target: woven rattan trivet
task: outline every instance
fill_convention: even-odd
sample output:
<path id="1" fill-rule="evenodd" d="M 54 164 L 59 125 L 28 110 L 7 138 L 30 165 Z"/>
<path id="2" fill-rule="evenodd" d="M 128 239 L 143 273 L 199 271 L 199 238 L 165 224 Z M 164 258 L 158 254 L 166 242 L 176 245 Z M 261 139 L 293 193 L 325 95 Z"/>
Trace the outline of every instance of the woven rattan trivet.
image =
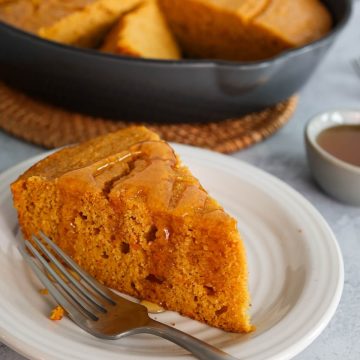
<path id="1" fill-rule="evenodd" d="M 23 94 L 11 88 L 0 82 L 0 127 L 12 134 L 23 139 L 48 148 L 53 148 L 81 141 L 128 126 L 132 123 L 119 120 L 107 120 L 69 112 L 57 107 L 52 106 Z M 288 100 L 268 109 L 237 118 L 228 119 L 216 122 L 197 124 L 143 124 L 159 133 L 164 140 L 202 147 L 225 153 L 231 153 L 249 146 L 271 135 L 286 123 L 296 109 L 297 97 L 293 97 Z"/>

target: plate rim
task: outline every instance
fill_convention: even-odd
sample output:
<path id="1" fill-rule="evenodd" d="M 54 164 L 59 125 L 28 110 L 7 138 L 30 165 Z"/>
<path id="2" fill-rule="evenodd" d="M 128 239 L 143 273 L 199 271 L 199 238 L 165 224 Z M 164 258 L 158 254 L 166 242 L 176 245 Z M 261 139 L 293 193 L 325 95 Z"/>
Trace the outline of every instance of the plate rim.
<path id="1" fill-rule="evenodd" d="M 233 175 L 237 167 L 241 167 L 243 171 L 247 169 L 259 175 L 268 179 L 275 185 L 285 190 L 289 194 L 319 222 L 319 226 L 327 233 L 326 240 L 327 245 L 334 248 L 338 265 L 337 271 L 338 279 L 333 295 L 328 307 L 324 309 L 321 317 L 313 327 L 300 339 L 291 345 L 286 347 L 266 360 L 272 360 L 289 359 L 303 351 L 306 348 L 317 338 L 326 327 L 334 315 L 340 301 L 344 284 L 344 264 L 341 250 L 335 235 L 327 222 L 318 210 L 301 194 L 290 185 L 279 179 L 275 176 L 244 161 L 209 150 L 187 145 L 171 143 L 175 150 L 181 157 L 186 156 L 194 156 L 195 151 L 196 160 L 203 159 L 219 166 L 219 163 L 226 168 L 230 168 Z M 45 157 L 58 149 L 46 151 L 31 157 L 11 167 L 0 173 L 0 196 L 8 187 L 10 178 L 22 172 L 34 163 Z M 21 346 L 17 337 L 8 333 L 0 323 L 0 341 L 20 354 L 32 360 L 36 360 L 40 359 L 35 353 L 38 349 L 32 345 Z M 6 185 L 1 184 L 5 178 Z"/>

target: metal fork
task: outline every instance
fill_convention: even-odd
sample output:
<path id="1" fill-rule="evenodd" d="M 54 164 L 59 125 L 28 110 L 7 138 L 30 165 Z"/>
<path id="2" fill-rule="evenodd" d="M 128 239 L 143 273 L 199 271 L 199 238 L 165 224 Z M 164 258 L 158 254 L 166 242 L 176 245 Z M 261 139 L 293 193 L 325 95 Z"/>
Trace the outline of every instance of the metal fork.
<path id="1" fill-rule="evenodd" d="M 150 318 L 146 307 L 123 298 L 98 282 L 83 270 L 55 244 L 45 235 L 41 233 L 41 241 L 33 235 L 33 240 L 43 255 L 27 240 L 19 249 L 22 255 L 44 286 L 60 305 L 64 308 L 71 320 L 87 332 L 99 338 L 113 340 L 140 333 L 146 333 L 156 335 L 171 341 L 184 348 L 200 360 L 236 360 L 235 358 L 220 350 L 185 333 Z M 29 255 L 27 248 L 34 257 Z M 48 261 L 51 261 L 53 266 L 50 266 Z M 75 277 L 71 272 L 76 273 Z M 66 263 L 66 267 L 61 264 Z"/>
<path id="2" fill-rule="evenodd" d="M 360 58 L 356 58 L 358 59 L 354 59 L 352 62 L 353 67 L 358 76 L 360 77 Z"/>

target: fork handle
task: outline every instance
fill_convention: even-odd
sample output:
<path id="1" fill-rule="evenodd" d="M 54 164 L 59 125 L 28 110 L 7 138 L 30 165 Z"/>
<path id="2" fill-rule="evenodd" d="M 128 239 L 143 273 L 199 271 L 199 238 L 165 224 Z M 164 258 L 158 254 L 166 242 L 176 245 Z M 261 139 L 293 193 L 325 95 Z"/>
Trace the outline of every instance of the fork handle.
<path id="1" fill-rule="evenodd" d="M 174 328 L 154 320 L 150 319 L 149 323 L 144 327 L 142 332 L 151 334 L 159 336 L 168 340 L 182 347 L 187 350 L 191 353 L 197 358 L 201 360 L 239 360 L 235 358 L 219 349 L 212 346 L 194 337 Z"/>

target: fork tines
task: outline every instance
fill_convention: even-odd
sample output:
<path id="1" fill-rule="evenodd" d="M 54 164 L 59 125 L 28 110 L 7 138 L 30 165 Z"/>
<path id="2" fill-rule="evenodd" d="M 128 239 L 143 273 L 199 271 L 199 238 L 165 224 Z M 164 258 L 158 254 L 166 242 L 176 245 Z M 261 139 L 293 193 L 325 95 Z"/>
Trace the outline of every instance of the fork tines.
<path id="1" fill-rule="evenodd" d="M 26 240 L 24 244 L 19 249 L 24 258 L 40 280 L 50 293 L 62 307 L 66 310 L 70 317 L 74 320 L 85 317 L 83 315 L 94 321 L 98 320 L 97 314 L 102 313 L 106 313 L 106 305 L 115 305 L 111 291 L 99 283 L 83 270 L 52 241 L 44 234 L 40 232 L 41 240 L 34 236 L 32 238 L 38 249 Z M 80 281 L 71 274 L 71 271 L 78 275 L 82 281 Z M 56 283 L 52 282 L 47 273 L 54 279 Z M 54 265 L 52 267 L 45 257 Z M 26 249 L 35 257 L 30 256 Z M 62 264 L 66 264 L 66 267 Z"/>

